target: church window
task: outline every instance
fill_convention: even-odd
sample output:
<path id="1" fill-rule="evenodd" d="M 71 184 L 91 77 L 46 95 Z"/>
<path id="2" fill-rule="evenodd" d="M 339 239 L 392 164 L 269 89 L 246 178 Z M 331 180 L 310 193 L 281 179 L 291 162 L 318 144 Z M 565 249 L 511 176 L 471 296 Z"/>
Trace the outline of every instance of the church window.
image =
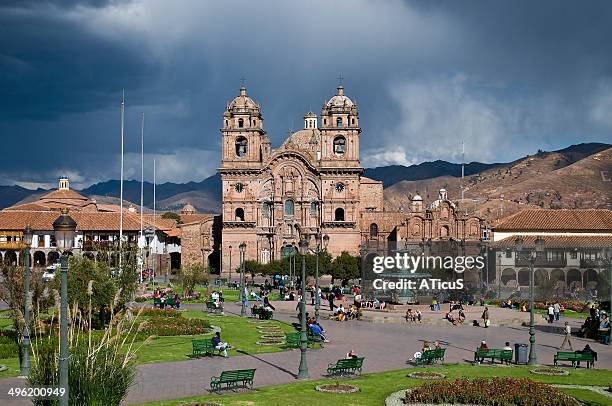
<path id="1" fill-rule="evenodd" d="M 443 238 L 449 237 L 449 227 L 447 226 L 442 226 L 440 230 L 440 237 Z"/>
<path id="2" fill-rule="evenodd" d="M 342 125 L 342 119 L 341 117 L 337 117 L 336 121 L 336 125 L 337 127 L 341 127 Z"/>
<path id="3" fill-rule="evenodd" d="M 248 142 L 246 138 L 244 137 L 239 137 L 237 138 L 236 139 L 235 146 L 235 150 L 236 154 L 238 157 L 242 157 L 246 156 L 247 152 L 247 146 Z"/>
<path id="4" fill-rule="evenodd" d="M 337 192 L 341 193 L 345 189 L 345 185 L 342 183 L 340 182 L 336 184 L 336 188 L 335 186 Z"/>
<path id="5" fill-rule="evenodd" d="M 239 128 L 243 128 L 244 126 L 244 121 L 241 117 L 238 121 L 238 126 Z"/>
<path id="6" fill-rule="evenodd" d="M 342 208 L 337 208 L 335 211 L 334 221 L 345 221 L 345 216 L 344 209 Z"/>
<path id="7" fill-rule="evenodd" d="M 351 120 L 351 124 L 355 125 L 353 124 L 355 124 L 355 120 L 353 117 Z"/>
<path id="8" fill-rule="evenodd" d="M 225 125 L 227 128 L 228 124 L 228 120 L 225 120 Z"/>
<path id="9" fill-rule="evenodd" d="M 294 201 L 290 199 L 289 199 L 285 201 L 284 209 L 285 215 L 286 216 L 293 216 L 294 214 Z"/>
<path id="10" fill-rule="evenodd" d="M 236 182 L 235 188 L 236 192 L 241 193 L 244 189 L 244 185 L 242 183 L 238 182 L 237 184 Z"/>
<path id="11" fill-rule="evenodd" d="M 370 226 L 370 237 L 372 238 L 376 238 L 378 235 L 378 227 L 376 223 L 372 223 Z"/>
<path id="12" fill-rule="evenodd" d="M 260 257 L 260 262 L 263 264 L 268 264 L 270 261 L 270 250 L 266 248 L 265 248 L 261 250 Z"/>
<path id="13" fill-rule="evenodd" d="M 323 124 L 326 125 L 327 124 L 327 120 L 325 119 L 323 119 Z"/>
<path id="14" fill-rule="evenodd" d="M 311 202 L 310 209 L 310 215 L 312 216 L 316 216 L 318 213 L 318 202 Z"/>
<path id="15" fill-rule="evenodd" d="M 245 221 L 245 216 L 244 209 L 242 208 L 237 208 L 235 211 L 235 221 Z"/>
<path id="16" fill-rule="evenodd" d="M 270 202 L 264 202 L 262 205 L 262 215 L 265 217 L 269 217 L 270 215 L 271 210 L 271 206 Z"/>
<path id="17" fill-rule="evenodd" d="M 333 141 L 333 148 L 334 154 L 341 156 L 345 154 L 346 148 L 346 139 L 342 136 L 338 135 L 340 136 L 335 137 Z"/>

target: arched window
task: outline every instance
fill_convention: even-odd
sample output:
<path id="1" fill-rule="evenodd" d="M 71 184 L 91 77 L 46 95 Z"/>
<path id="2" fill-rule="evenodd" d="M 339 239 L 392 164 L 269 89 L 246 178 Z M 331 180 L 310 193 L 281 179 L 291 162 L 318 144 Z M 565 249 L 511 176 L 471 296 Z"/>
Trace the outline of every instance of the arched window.
<path id="1" fill-rule="evenodd" d="M 449 227 L 445 225 L 446 226 L 442 226 L 440 230 L 440 237 L 443 238 L 449 237 Z"/>
<path id="2" fill-rule="evenodd" d="M 353 124 L 355 124 L 355 120 L 353 117 L 351 120 L 351 124 L 355 125 Z"/>
<path id="3" fill-rule="evenodd" d="M 243 208 L 237 208 L 235 211 L 235 221 L 245 221 L 245 217 L 244 210 Z"/>
<path id="4" fill-rule="evenodd" d="M 239 128 L 243 128 L 244 126 L 244 121 L 241 117 L 238 121 L 238 126 Z"/>
<path id="5" fill-rule="evenodd" d="M 372 238 L 376 238 L 378 235 L 378 227 L 376 223 L 372 223 L 370 226 L 370 237 Z"/>
<path id="6" fill-rule="evenodd" d="M 238 157 L 242 157 L 246 156 L 247 152 L 247 146 L 248 142 L 246 138 L 241 136 L 241 137 L 236 138 L 235 146 L 235 150 L 236 154 Z"/>
<path id="7" fill-rule="evenodd" d="M 337 127 L 341 127 L 342 125 L 342 119 L 341 117 L 337 117 L 336 120 L 336 125 Z"/>
<path id="8" fill-rule="evenodd" d="M 342 136 L 339 135 L 334 138 L 333 143 L 333 148 L 334 154 L 341 156 L 345 154 L 346 148 L 346 139 Z"/>
<path id="9" fill-rule="evenodd" d="M 228 124 L 228 120 L 225 120 L 225 125 L 227 128 Z"/>
<path id="10" fill-rule="evenodd" d="M 267 202 L 263 202 L 262 207 L 262 214 L 264 217 L 268 217 L 270 216 L 271 208 L 271 203 L 266 201 Z"/>
<path id="11" fill-rule="evenodd" d="M 287 199 L 285 202 L 284 208 L 285 216 L 293 216 L 294 214 L 294 201 L 290 199 Z"/>
<path id="12" fill-rule="evenodd" d="M 345 221 L 345 216 L 344 209 L 342 208 L 337 208 L 335 211 L 334 221 Z"/>
<path id="13" fill-rule="evenodd" d="M 318 202 L 311 202 L 310 209 L 310 215 L 312 216 L 316 216 L 318 213 Z"/>
<path id="14" fill-rule="evenodd" d="M 326 125 L 327 124 L 327 120 L 325 119 L 323 119 L 323 124 Z"/>

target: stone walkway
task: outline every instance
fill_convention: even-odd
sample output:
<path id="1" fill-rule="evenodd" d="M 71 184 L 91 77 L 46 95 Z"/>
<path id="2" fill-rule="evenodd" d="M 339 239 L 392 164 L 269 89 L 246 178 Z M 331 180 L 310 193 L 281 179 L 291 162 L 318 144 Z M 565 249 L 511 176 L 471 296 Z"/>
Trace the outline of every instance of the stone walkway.
<path id="1" fill-rule="evenodd" d="M 474 350 L 482 339 L 487 341 L 491 347 L 502 347 L 505 341 L 528 343 L 528 328 L 520 326 L 503 326 L 485 329 L 477 327 L 428 324 L 419 325 L 404 323 L 374 323 L 362 321 L 337 322 L 326 320 L 321 322 L 331 342 L 322 349 L 308 351 L 308 363 L 311 379 L 323 378 L 328 364 L 342 358 L 351 348 L 361 356 L 365 356 L 364 372 L 380 372 L 408 367 L 406 360 L 412 357 L 413 353 L 420 350 L 423 340 L 439 340 L 446 348 L 446 363 L 463 363 L 472 361 Z M 138 365 L 136 384 L 131 388 L 125 404 L 134 404 L 151 401 L 207 394 L 211 376 L 219 375 L 221 371 L 231 369 L 256 368 L 255 386 L 260 387 L 295 382 L 300 358 L 300 350 L 261 354 L 246 354 L 229 358 L 213 357 L 163 363 Z M 538 362 L 542 364 L 552 364 L 553 356 L 564 337 L 558 333 L 546 331 L 548 326 L 538 326 L 537 339 Z M 599 360 L 596 365 L 597 369 L 612 368 L 611 348 L 588 340 L 573 338 L 575 348 L 581 348 L 588 343 L 594 350 L 599 352 Z M 287 322 L 297 321 L 284 302 L 275 314 L 275 318 Z M 0 380 L 0 394 L 6 394 L 10 386 L 23 385 L 23 380 L 13 378 Z M 226 306 L 227 313 L 239 313 L 239 307 L 229 302 Z M 27 402 L 4 402 L 5 395 L 0 395 L 0 403 L 7 405 L 27 404 Z M 470 310 L 476 314 L 482 312 L 482 308 L 476 307 Z M 187 305 L 188 308 L 201 308 L 202 305 Z M 309 305 L 308 312 L 313 312 Z"/>

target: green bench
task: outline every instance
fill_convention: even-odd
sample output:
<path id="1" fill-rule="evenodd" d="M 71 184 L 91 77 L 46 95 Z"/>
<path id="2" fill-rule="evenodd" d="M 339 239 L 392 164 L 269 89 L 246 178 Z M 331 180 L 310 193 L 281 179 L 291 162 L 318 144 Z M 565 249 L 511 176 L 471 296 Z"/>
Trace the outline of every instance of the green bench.
<path id="1" fill-rule="evenodd" d="M 254 307 L 252 308 L 251 309 L 251 316 L 253 317 L 257 317 L 260 319 L 265 320 L 269 320 L 273 318 L 273 311 L 271 310 L 266 309 L 262 307 Z"/>
<path id="2" fill-rule="evenodd" d="M 352 374 L 361 373 L 364 359 L 364 356 L 359 358 L 354 358 L 344 359 L 338 360 L 335 364 L 333 363 L 329 364 L 327 370 L 327 375 L 330 376 Z"/>
<path id="3" fill-rule="evenodd" d="M 423 352 L 420 358 L 416 358 L 415 362 L 417 365 L 430 364 L 440 361 L 444 362 L 445 348 L 438 348 L 440 349 L 427 350 Z"/>
<path id="4" fill-rule="evenodd" d="M 164 304 L 164 308 L 167 307 L 175 308 L 177 304 L 173 297 L 167 297 L 165 300 Z M 161 308 L 161 298 L 154 298 L 153 301 L 153 306 L 156 307 Z"/>
<path id="5" fill-rule="evenodd" d="M 301 344 L 300 332 L 293 333 L 285 333 L 285 342 L 287 347 L 294 348 L 299 348 Z M 316 343 L 322 343 L 322 340 L 320 336 L 315 336 L 310 333 L 307 336 L 307 346 L 312 347 Z"/>
<path id="6" fill-rule="evenodd" d="M 221 355 L 221 351 L 216 349 L 212 344 L 211 339 L 192 339 L 192 357 L 198 357 L 204 355 L 214 355 L 215 352 Z"/>
<path id="7" fill-rule="evenodd" d="M 256 369 L 245 369 L 241 370 L 223 371 L 219 377 L 213 376 L 210 383 L 211 391 L 219 391 L 224 385 L 226 389 L 234 389 L 240 387 L 248 387 L 252 389 L 254 376 Z"/>
<path id="8" fill-rule="evenodd" d="M 497 358 L 503 363 L 509 364 L 512 360 L 513 350 L 494 349 L 490 349 L 484 350 L 477 349 L 474 354 L 474 362 L 483 362 L 486 357 L 490 359 L 493 364 Z"/>
<path id="9" fill-rule="evenodd" d="M 214 302 L 210 301 L 206 301 L 208 302 L 205 302 L 205 309 L 204 309 L 206 312 L 218 315 L 223 315 L 223 307 L 222 305 L 216 306 Z"/>
<path id="10" fill-rule="evenodd" d="M 573 367 L 577 367 L 581 361 L 586 362 L 587 368 L 594 367 L 594 363 L 595 361 L 593 353 L 568 352 L 564 352 L 560 351 L 554 355 L 554 366 L 558 365 L 558 361 L 571 361 Z"/>

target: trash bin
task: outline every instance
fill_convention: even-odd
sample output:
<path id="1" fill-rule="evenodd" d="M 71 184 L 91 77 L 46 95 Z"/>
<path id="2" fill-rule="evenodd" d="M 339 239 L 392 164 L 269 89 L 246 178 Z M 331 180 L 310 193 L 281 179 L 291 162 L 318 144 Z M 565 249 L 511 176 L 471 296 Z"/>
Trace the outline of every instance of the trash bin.
<path id="1" fill-rule="evenodd" d="M 523 343 L 515 343 L 515 363 L 518 364 L 527 364 L 528 362 L 528 345 Z"/>

